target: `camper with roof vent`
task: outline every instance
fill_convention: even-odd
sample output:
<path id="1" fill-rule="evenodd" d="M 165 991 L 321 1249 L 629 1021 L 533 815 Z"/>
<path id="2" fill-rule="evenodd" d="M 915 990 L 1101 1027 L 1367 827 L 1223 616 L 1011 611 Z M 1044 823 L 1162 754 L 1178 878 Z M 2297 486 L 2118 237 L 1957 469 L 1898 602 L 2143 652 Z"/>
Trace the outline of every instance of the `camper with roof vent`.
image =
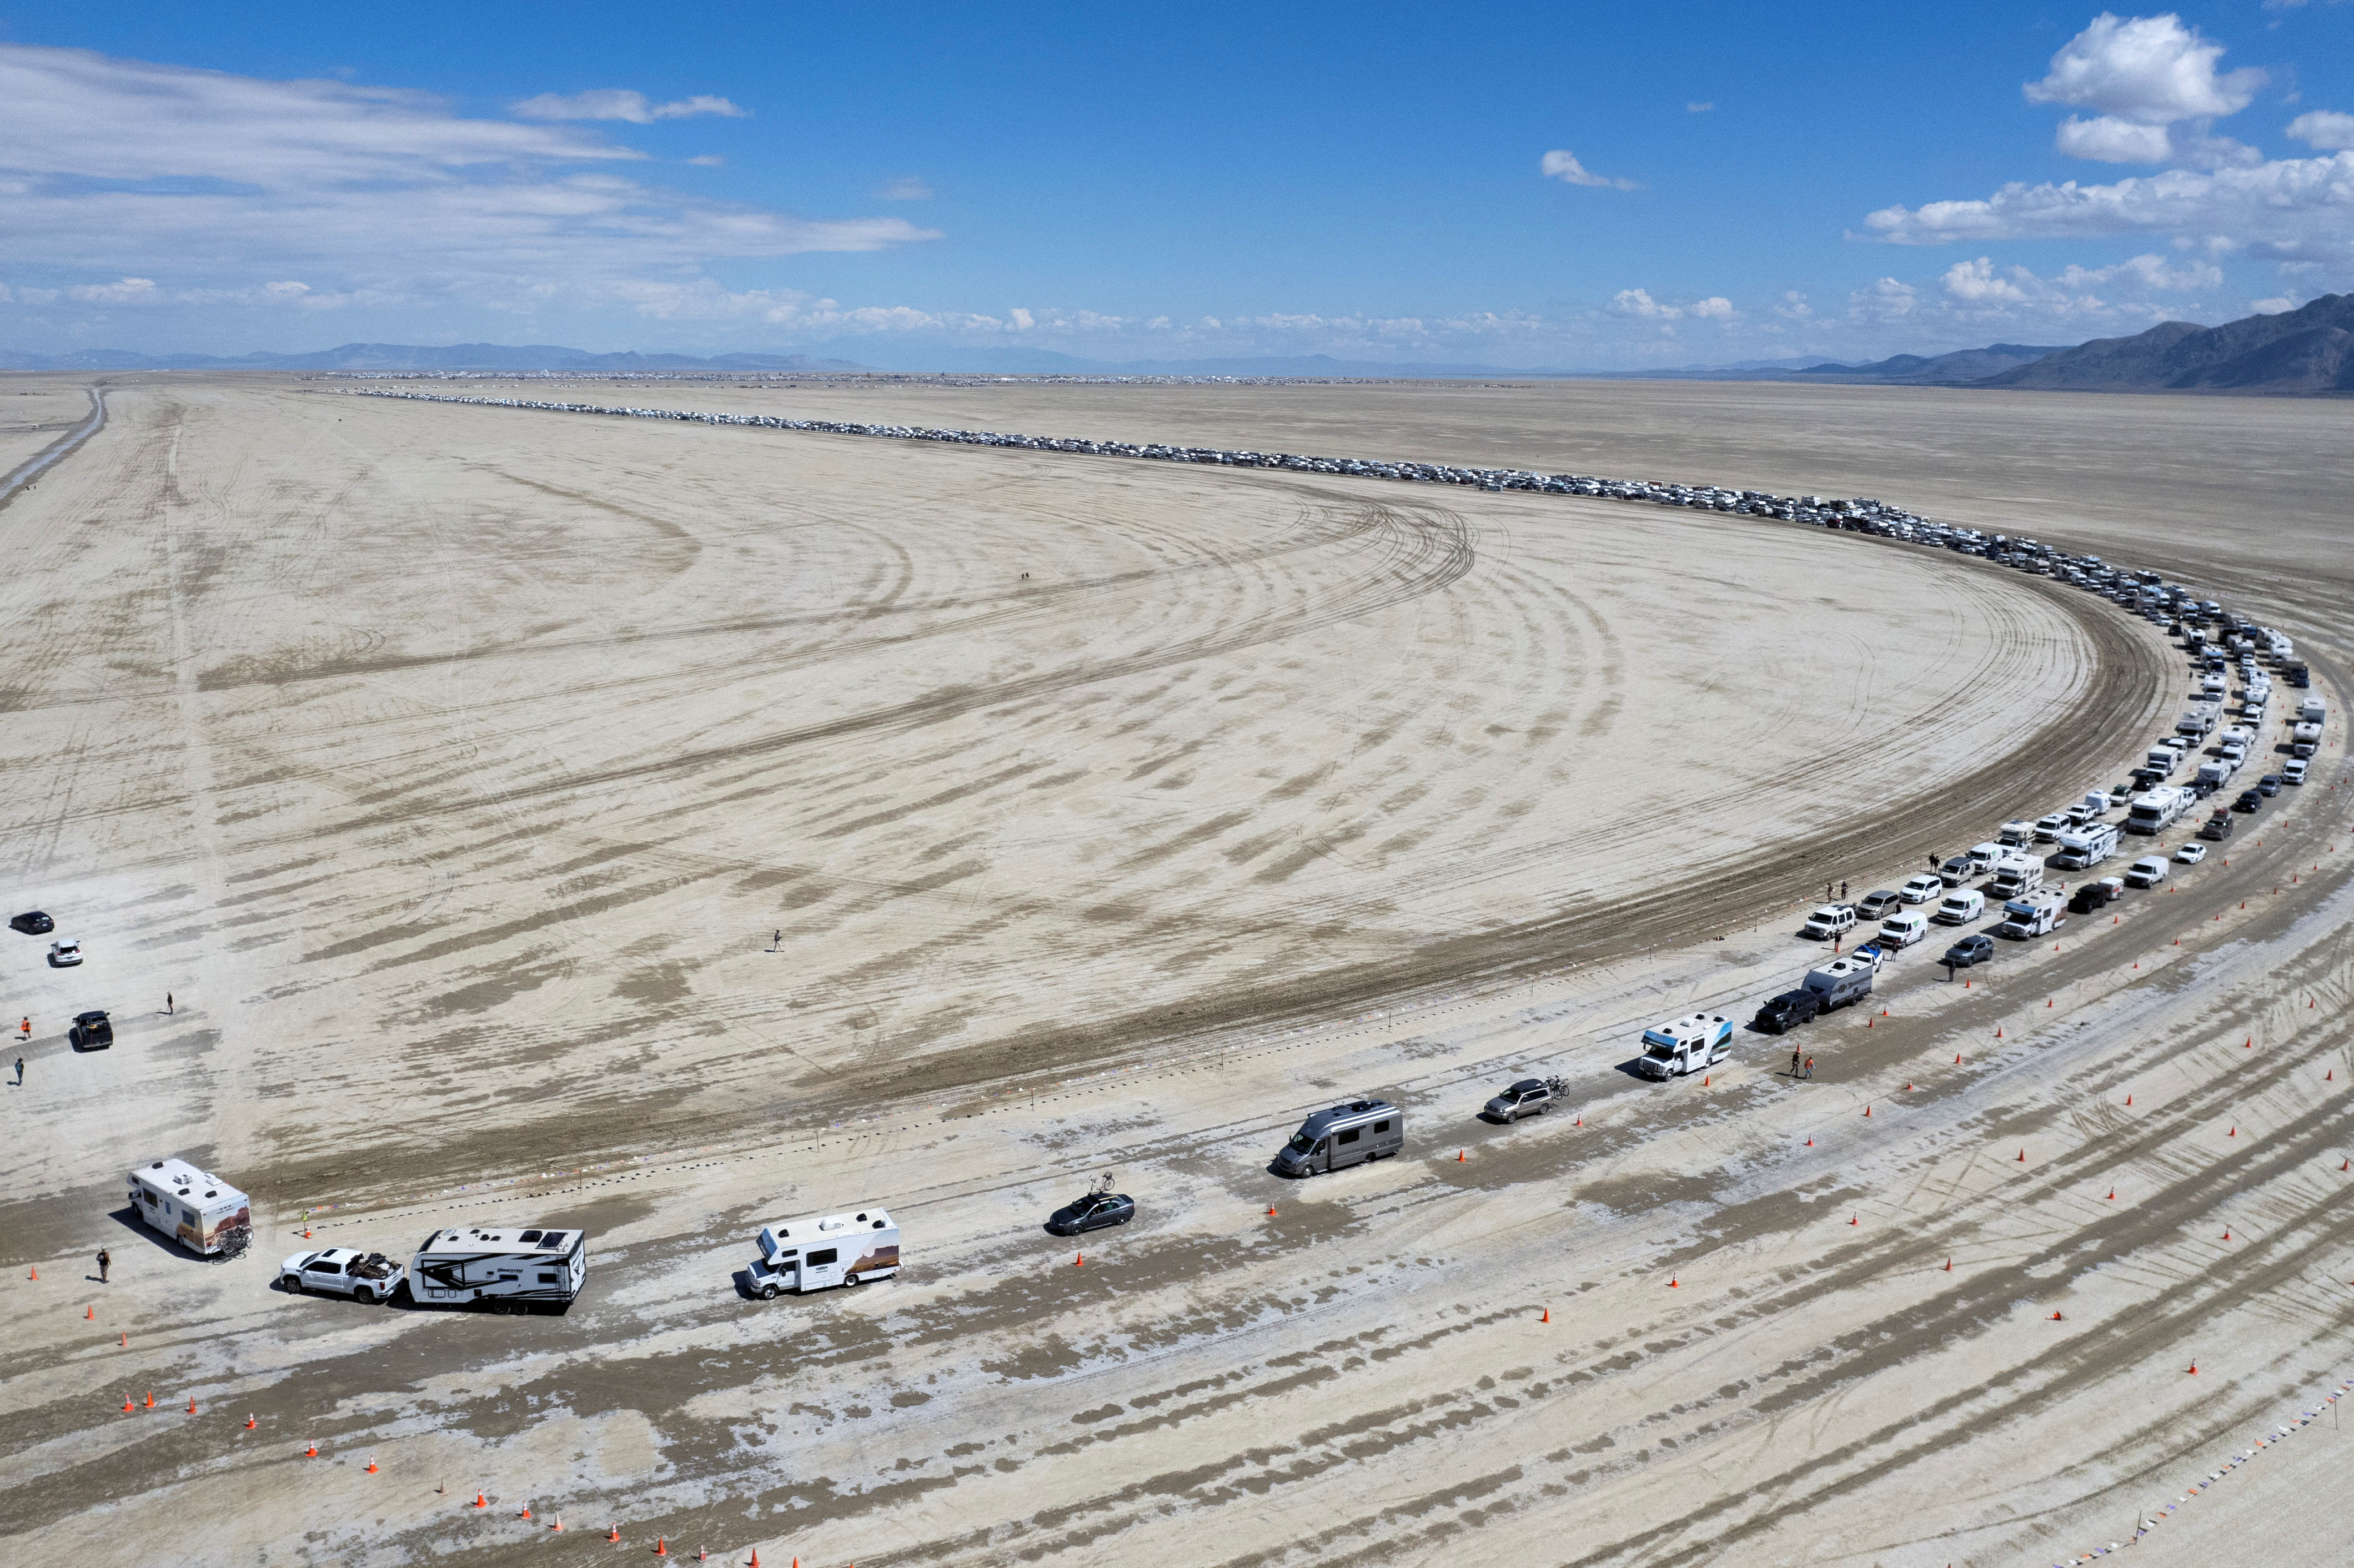
<path id="1" fill-rule="evenodd" d="M 1384 1099 L 1364 1099 L 1320 1110 L 1308 1117 L 1273 1160 L 1274 1171 L 1282 1176 L 1301 1176 L 1334 1171 L 1395 1154 L 1403 1148 L 1403 1112 Z"/>
<path id="2" fill-rule="evenodd" d="M 567 1309 L 584 1285 L 586 1266 L 586 1232 L 553 1228 L 493 1229 L 468 1227 L 436 1231 L 418 1250 L 408 1270 L 411 1299 L 425 1305 L 478 1306 L 501 1314 L 540 1312 L 559 1315 Z"/>
<path id="3" fill-rule="evenodd" d="M 758 1256 L 747 1268 L 752 1293 L 770 1300 L 787 1290 L 801 1293 L 894 1277 L 901 1266 L 900 1234 L 895 1220 L 883 1208 L 875 1207 L 852 1213 L 811 1217 L 765 1226 L 758 1235 Z"/>

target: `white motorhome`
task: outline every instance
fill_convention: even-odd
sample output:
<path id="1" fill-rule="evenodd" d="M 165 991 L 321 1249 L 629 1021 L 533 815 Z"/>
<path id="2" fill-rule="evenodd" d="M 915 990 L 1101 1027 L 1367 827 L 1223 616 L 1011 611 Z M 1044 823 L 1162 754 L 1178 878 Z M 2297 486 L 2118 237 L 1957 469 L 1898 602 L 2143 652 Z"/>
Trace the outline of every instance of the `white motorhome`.
<path id="1" fill-rule="evenodd" d="M 216 1177 L 175 1157 L 134 1168 L 127 1173 L 128 1200 L 146 1224 L 208 1259 L 220 1260 L 242 1254 L 251 1240 L 250 1203 L 247 1195 Z"/>
<path id="2" fill-rule="evenodd" d="M 537 1228 L 492 1230 L 473 1227 L 436 1231 L 428 1237 L 408 1266 L 411 1298 L 426 1305 L 482 1305 L 498 1313 L 563 1312 L 577 1297 L 586 1279 L 586 1234 L 583 1231 Z"/>
<path id="3" fill-rule="evenodd" d="M 891 1277 L 901 1267 L 900 1230 L 885 1210 L 876 1207 L 853 1213 L 810 1217 L 764 1227 L 757 1238 L 760 1255 L 748 1266 L 748 1275 L 753 1292 L 767 1300 L 787 1290 L 804 1292 L 841 1286 L 854 1287 L 865 1280 Z"/>
<path id="4" fill-rule="evenodd" d="M 2038 892 L 2025 898 L 2008 901 L 2005 906 L 2005 918 L 1996 930 L 1997 935 L 2014 939 L 2025 939 L 2052 932 L 2065 921 L 2062 903 L 2057 892 Z"/>
<path id="5" fill-rule="evenodd" d="M 2197 798 L 2192 790 L 2176 786 L 2162 786 L 2136 798 L 2130 804 L 2126 828 L 2128 832 L 2154 835 L 2173 825 Z"/>
<path id="6" fill-rule="evenodd" d="M 2305 721 L 2296 725 L 2291 731 L 2291 751 L 2294 758 L 2309 759 L 2317 753 L 2322 735 L 2322 726 L 2319 722 Z"/>
<path id="7" fill-rule="evenodd" d="M 1990 888 L 1993 896 L 2007 900 L 2020 897 L 2041 887 L 2044 866 L 2041 861 L 2031 855 L 2011 854 L 1998 863 Z"/>
<path id="8" fill-rule="evenodd" d="M 2000 845 L 2009 848 L 2023 848 L 2031 844 L 2034 838 L 2034 822 L 2023 820 L 2016 820 L 2003 823 L 1999 832 L 1998 838 Z"/>
<path id="9" fill-rule="evenodd" d="M 2119 828 L 2115 824 L 2103 823 L 2090 825 L 2062 835 L 2057 853 L 2052 858 L 2055 866 L 2065 869 L 2083 869 L 2102 863 L 2115 853 L 2119 839 Z"/>
<path id="10" fill-rule="evenodd" d="M 2305 698 L 2300 706 L 2297 716 L 2299 722 L 2318 726 L 2326 721 L 2327 705 L 2324 697 L 2317 695 L 2311 695 Z"/>

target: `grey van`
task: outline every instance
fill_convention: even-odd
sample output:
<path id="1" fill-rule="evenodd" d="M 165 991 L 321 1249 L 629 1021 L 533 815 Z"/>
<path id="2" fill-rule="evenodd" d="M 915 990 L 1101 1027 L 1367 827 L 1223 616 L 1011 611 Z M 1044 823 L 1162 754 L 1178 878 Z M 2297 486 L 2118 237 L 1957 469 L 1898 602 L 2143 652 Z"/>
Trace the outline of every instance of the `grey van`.
<path id="1" fill-rule="evenodd" d="M 1337 1170 L 1394 1154 L 1403 1147 L 1403 1113 L 1388 1102 L 1372 1098 L 1338 1106 L 1311 1114 L 1275 1159 L 1276 1172 L 1287 1176 L 1301 1176 Z"/>

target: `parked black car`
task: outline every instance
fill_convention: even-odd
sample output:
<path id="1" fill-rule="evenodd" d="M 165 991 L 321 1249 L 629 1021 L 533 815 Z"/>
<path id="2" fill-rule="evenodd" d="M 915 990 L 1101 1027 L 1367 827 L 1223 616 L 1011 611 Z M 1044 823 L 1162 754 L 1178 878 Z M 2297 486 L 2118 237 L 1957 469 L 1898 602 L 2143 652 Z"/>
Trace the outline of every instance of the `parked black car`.
<path id="1" fill-rule="evenodd" d="M 1975 966 L 1991 959 L 1995 952 L 1995 944 L 1990 937 L 1981 932 L 1963 938 L 1947 949 L 1942 960 L 1950 969 Z"/>
<path id="2" fill-rule="evenodd" d="M 1051 1216 L 1045 1228 L 1055 1235 L 1074 1235 L 1091 1230 L 1127 1224 L 1134 1218 L 1135 1203 L 1128 1194 L 1092 1193 L 1075 1201 Z"/>
<path id="3" fill-rule="evenodd" d="M 2115 895 L 2114 890 L 2104 881 L 2096 880 L 2081 885 L 2071 897 L 2068 906 L 2072 913 L 2082 915 L 2094 912 L 2105 906 Z"/>
<path id="4" fill-rule="evenodd" d="M 1820 997 L 1811 991 L 1798 990 L 1783 993 L 1771 999 L 1762 1006 L 1753 1020 L 1753 1026 L 1763 1033 L 1780 1033 L 1813 1020 L 1820 1012 Z"/>
<path id="5" fill-rule="evenodd" d="M 109 1013 L 101 1010 L 90 1010 L 77 1015 L 69 1030 L 69 1043 L 75 1052 L 111 1047 L 113 1037 Z"/>
<path id="6" fill-rule="evenodd" d="M 14 916 L 9 923 L 12 928 L 23 934 L 33 935 L 48 934 L 54 929 L 54 920 L 45 912 L 35 910 L 26 912 Z"/>
<path id="7" fill-rule="evenodd" d="M 2243 791 L 2234 801 L 2232 809 L 2243 813 L 2253 813 L 2259 810 L 2264 798 L 2262 790 L 2257 788 L 2250 788 Z"/>

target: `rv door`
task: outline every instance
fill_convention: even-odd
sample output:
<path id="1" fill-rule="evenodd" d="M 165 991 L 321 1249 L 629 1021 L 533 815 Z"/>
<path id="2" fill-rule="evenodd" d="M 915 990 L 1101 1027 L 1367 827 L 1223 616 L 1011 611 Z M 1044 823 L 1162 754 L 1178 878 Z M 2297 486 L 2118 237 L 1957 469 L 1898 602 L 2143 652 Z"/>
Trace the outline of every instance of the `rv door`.
<path id="1" fill-rule="evenodd" d="M 807 1251 L 801 1259 L 799 1287 L 803 1292 L 842 1284 L 843 1270 L 838 1247 L 829 1246 Z"/>

